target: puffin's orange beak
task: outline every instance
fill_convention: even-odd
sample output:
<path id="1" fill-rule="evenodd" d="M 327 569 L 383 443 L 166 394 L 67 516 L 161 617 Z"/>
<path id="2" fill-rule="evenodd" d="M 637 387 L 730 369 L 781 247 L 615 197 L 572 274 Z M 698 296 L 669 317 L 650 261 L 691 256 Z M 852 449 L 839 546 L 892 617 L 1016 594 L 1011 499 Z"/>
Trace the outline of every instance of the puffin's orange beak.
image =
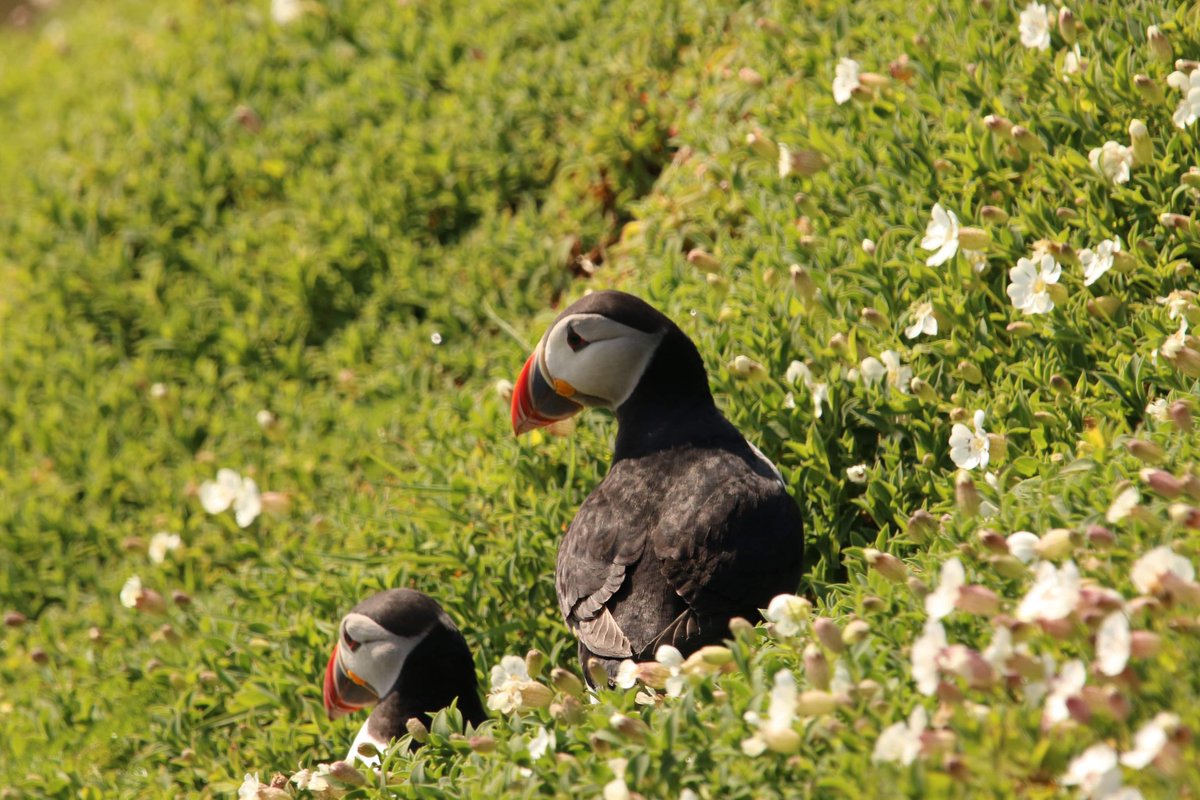
<path id="1" fill-rule="evenodd" d="M 335 719 L 363 708 L 364 706 L 351 704 L 344 699 L 345 693 L 344 685 L 353 683 L 340 665 L 338 657 L 338 645 L 335 646 L 325 672 L 323 688 L 323 700 L 325 709 L 330 719 Z"/>
<path id="2" fill-rule="evenodd" d="M 543 427 L 576 414 L 583 408 L 581 404 L 560 393 L 546 378 L 540 365 L 540 345 L 527 360 L 515 384 L 512 399 L 512 421 L 514 433 L 518 435 L 537 428 Z"/>

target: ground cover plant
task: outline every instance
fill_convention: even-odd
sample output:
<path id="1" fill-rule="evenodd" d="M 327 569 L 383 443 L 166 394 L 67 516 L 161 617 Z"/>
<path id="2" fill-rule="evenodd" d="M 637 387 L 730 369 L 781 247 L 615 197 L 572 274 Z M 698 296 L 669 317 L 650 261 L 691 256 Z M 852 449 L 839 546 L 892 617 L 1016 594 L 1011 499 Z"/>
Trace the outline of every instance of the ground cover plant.
<path id="1" fill-rule="evenodd" d="M 1196 293 L 1200 17 L 1183 5 L 962 2 L 769 3 L 253 2 L 160 4 L 125 1 L 39 7 L 0 31 L 0 286 L 0 797 L 356 796 L 787 797 L 795 796 L 1194 797 L 1200 784 L 1196 761 L 1200 498 L 1195 393 L 1200 367 Z M 572 431 L 513 438 L 506 395 L 531 343 L 564 303 L 600 286 L 637 292 L 664 310 L 698 343 L 722 410 L 778 464 L 808 519 L 809 579 L 756 626 L 735 623 L 727 647 L 631 666 L 594 704 L 580 694 L 574 644 L 559 618 L 551 579 L 556 541 L 606 465 L 614 423 L 585 414 Z M 338 618 L 364 595 L 396 585 L 434 594 L 468 635 L 494 718 L 471 732 L 451 710 L 386 755 L 379 775 L 337 767 L 359 721 L 325 721 L 318 687 Z"/>

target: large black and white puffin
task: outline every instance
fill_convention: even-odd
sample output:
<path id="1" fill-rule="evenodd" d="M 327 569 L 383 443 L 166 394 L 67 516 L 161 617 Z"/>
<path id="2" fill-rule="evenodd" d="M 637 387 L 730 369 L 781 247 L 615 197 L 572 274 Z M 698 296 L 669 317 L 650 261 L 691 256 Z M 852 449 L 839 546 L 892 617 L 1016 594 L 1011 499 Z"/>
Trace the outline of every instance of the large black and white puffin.
<path id="1" fill-rule="evenodd" d="M 474 661 L 469 648 L 455 624 L 435 600 L 413 589 L 391 589 L 372 595 L 355 606 L 339 623 L 338 638 L 324 674 L 323 703 L 331 720 L 368 706 L 375 707 L 355 738 L 346 760 L 352 762 L 356 759 L 375 766 L 379 759 L 360 755 L 359 746 L 369 743 L 382 753 L 393 739 L 406 735 L 408 719 L 416 718 L 428 726 L 431 715 L 455 702 L 465 721 L 477 726 L 487 718 L 479 699 Z"/>
<path id="2" fill-rule="evenodd" d="M 797 591 L 802 572 L 803 538 L 801 513 L 774 465 L 721 414 L 714 403 L 703 362 L 694 344 L 670 319 L 637 297 L 614 290 L 591 293 L 565 309 L 548 329 L 522 369 L 512 398 L 512 423 L 517 434 L 569 417 L 590 405 L 614 410 L 619 425 L 610 471 L 580 507 L 557 553 L 556 586 L 562 614 L 579 641 L 579 654 L 586 675 L 590 658 L 599 658 L 612 676 L 622 659 L 651 659 L 659 645 L 672 644 L 685 654 L 728 636 L 728 621 L 736 615 L 754 619 L 776 594 Z"/>

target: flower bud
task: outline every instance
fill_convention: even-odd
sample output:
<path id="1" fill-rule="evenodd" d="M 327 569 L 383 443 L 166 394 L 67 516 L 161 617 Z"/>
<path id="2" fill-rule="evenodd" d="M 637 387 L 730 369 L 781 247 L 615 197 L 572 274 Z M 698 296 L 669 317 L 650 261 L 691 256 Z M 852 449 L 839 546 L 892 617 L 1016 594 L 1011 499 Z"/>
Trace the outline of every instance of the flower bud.
<path id="1" fill-rule="evenodd" d="M 1135 87 L 1141 94 L 1144 100 L 1152 104 L 1156 104 L 1161 103 L 1164 98 L 1162 90 L 1158 83 L 1148 76 L 1143 74 L 1138 74 L 1134 76 L 1134 83 Z"/>
<path id="2" fill-rule="evenodd" d="M 961 587 L 955 606 L 966 613 L 989 617 L 993 616 L 999 611 L 999 597 L 995 592 L 981 585 L 973 584 Z"/>
<path id="3" fill-rule="evenodd" d="M 870 256 L 874 256 L 877 250 L 877 246 L 875 242 L 868 238 L 863 238 L 861 245 L 863 252 Z"/>
<path id="4" fill-rule="evenodd" d="M 1074 45 L 1077 40 L 1077 28 L 1076 19 L 1072 11 L 1069 8 L 1063 7 L 1059 9 L 1058 22 L 1059 33 L 1064 41 L 1068 46 Z"/>
<path id="5" fill-rule="evenodd" d="M 865 307 L 860 310 L 860 317 L 864 323 L 876 329 L 881 329 L 887 326 L 887 319 L 885 315 L 873 307 Z"/>
<path id="6" fill-rule="evenodd" d="M 551 670 L 550 678 L 553 685 L 558 691 L 573 697 L 577 697 L 583 695 L 584 687 L 582 681 L 572 673 L 560 668 L 556 667 Z"/>
<path id="7" fill-rule="evenodd" d="M 41 647 L 35 647 L 29 651 L 29 657 L 35 664 L 42 665 L 49 663 L 50 659 L 49 654 Z"/>
<path id="8" fill-rule="evenodd" d="M 979 212 L 981 219 L 990 224 L 1002 224 L 1008 221 L 1009 215 L 1005 210 L 993 205 L 984 205 Z"/>
<path id="9" fill-rule="evenodd" d="M 1184 483 L 1165 470 L 1145 468 L 1140 471 L 1139 476 L 1154 492 L 1166 499 L 1174 499 L 1184 492 Z"/>
<path id="10" fill-rule="evenodd" d="M 978 513 L 982 501 L 974 482 L 965 470 L 960 470 L 956 476 L 955 485 L 955 496 L 958 509 L 964 516 L 973 516 Z"/>
<path id="11" fill-rule="evenodd" d="M 813 630 L 821 644 L 830 651 L 837 654 L 844 652 L 845 646 L 840 629 L 832 619 L 825 617 L 817 617 L 812 624 Z"/>
<path id="12" fill-rule="evenodd" d="M 1148 48 L 1153 59 L 1165 64 L 1171 64 L 1174 59 L 1172 47 L 1168 39 L 1157 26 L 1152 25 L 1147 28 L 1146 32 Z"/>
<path id="13" fill-rule="evenodd" d="M 827 660 L 822 649 L 814 644 L 810 644 L 805 647 L 803 655 L 803 661 L 806 678 L 809 684 L 818 689 L 828 690 L 830 683 L 830 673 Z"/>
<path id="14" fill-rule="evenodd" d="M 907 576 L 907 569 L 901 560 L 890 554 L 879 551 L 873 548 L 864 548 L 863 556 L 869 566 L 877 571 L 885 578 L 890 581 L 897 582 L 903 581 Z"/>
<path id="15" fill-rule="evenodd" d="M 1055 374 L 1050 377 L 1049 383 L 1050 387 L 1054 393 L 1060 396 L 1069 396 L 1073 391 L 1073 386 L 1061 375 Z"/>
<path id="16" fill-rule="evenodd" d="M 1131 138 L 1131 147 L 1134 166 L 1143 166 L 1152 162 L 1154 154 L 1152 141 L 1149 135 L 1146 125 L 1140 119 L 1133 119 L 1129 125 L 1129 134 Z"/>
<path id="17" fill-rule="evenodd" d="M 1002 116 L 994 114 L 989 114 L 984 119 L 984 123 L 991 132 L 1003 138 L 1010 139 L 1013 137 L 1013 124 L 1007 119 Z"/>
<path id="18" fill-rule="evenodd" d="M 4 614 L 3 622 L 6 627 L 15 628 L 22 626 L 28 621 L 25 615 L 17 611 L 9 611 Z"/>
<path id="19" fill-rule="evenodd" d="M 1062 558 L 1070 553 L 1072 548 L 1071 531 L 1064 528 L 1055 528 L 1044 534 L 1034 545 L 1034 551 L 1044 560 L 1056 560 Z"/>
<path id="20" fill-rule="evenodd" d="M 738 355 L 734 359 L 728 366 L 729 371 L 734 377 L 745 380 L 756 381 L 765 379 L 768 375 L 766 368 L 758 362 L 744 355 Z"/>
<path id="21" fill-rule="evenodd" d="M 1046 291 L 1057 306 L 1066 303 L 1069 298 L 1069 292 L 1065 285 L 1054 283 L 1046 286 Z"/>
<path id="22" fill-rule="evenodd" d="M 1009 553 L 1009 548 L 1005 536 L 997 531 L 985 528 L 977 531 L 977 537 L 981 543 L 989 550 L 995 553 L 1004 554 Z"/>
<path id="23" fill-rule="evenodd" d="M 1003 577 L 1012 578 L 1019 578 L 1027 575 L 1027 570 L 1023 563 L 1013 555 L 994 555 L 988 559 L 989 563 L 996 572 Z"/>
<path id="24" fill-rule="evenodd" d="M 411 735 L 414 741 L 420 743 L 428 742 L 429 732 L 425 725 L 417 717 L 411 717 L 406 722 L 406 729 L 408 734 Z"/>
<path id="25" fill-rule="evenodd" d="M 1016 338 L 1026 338 L 1036 333 L 1036 329 L 1031 323 L 1021 320 L 1009 323 L 1006 327 L 1007 332 Z"/>
<path id="26" fill-rule="evenodd" d="M 915 396 L 925 403 L 936 403 L 938 399 L 935 389 L 926 381 L 918 377 L 913 377 L 910 382 L 910 389 Z"/>
<path id="27" fill-rule="evenodd" d="M 623 736 L 637 742 L 643 742 L 649 732 L 649 727 L 642 720 L 618 713 L 612 715 L 609 720 L 610 727 Z"/>
<path id="28" fill-rule="evenodd" d="M 366 779 L 356 768 L 346 761 L 338 760 L 328 765 L 329 775 L 342 784 L 354 786 L 362 786 L 366 784 Z"/>
<path id="29" fill-rule="evenodd" d="M 764 83 L 764 79 L 762 75 L 751 67 L 742 67 L 739 71 L 738 75 L 740 80 L 750 86 L 756 88 L 761 87 Z"/>
<path id="30" fill-rule="evenodd" d="M 1200 528 L 1200 510 L 1185 503 L 1172 503 L 1168 509 L 1169 518 L 1176 524 L 1191 529 L 1196 529 Z"/>
<path id="31" fill-rule="evenodd" d="M 799 297 L 806 302 L 811 302 L 816 295 L 817 290 L 808 271 L 803 267 L 798 264 L 792 264 L 789 269 L 793 287 Z"/>
<path id="32" fill-rule="evenodd" d="M 1019 125 L 1012 128 L 1011 133 L 1014 140 L 1021 149 L 1029 153 L 1036 153 L 1045 149 L 1045 146 L 1041 139 L 1028 129 Z"/>
<path id="33" fill-rule="evenodd" d="M 1192 426 L 1192 421 L 1189 404 L 1184 401 L 1180 400 L 1171 404 L 1168 409 L 1168 415 L 1175 427 L 1181 431 L 1186 432 L 1191 430 Z"/>
<path id="34" fill-rule="evenodd" d="M 779 155 L 779 151 L 777 145 L 772 141 L 761 131 L 757 129 L 746 136 L 746 143 L 756 154 L 765 159 L 771 161 L 775 161 Z"/>
<path id="35" fill-rule="evenodd" d="M 1192 223 L 1190 218 L 1182 214 L 1166 212 L 1159 216 L 1159 220 L 1162 225 L 1170 229 L 1187 231 L 1191 229 Z"/>
<path id="36" fill-rule="evenodd" d="M 966 382 L 971 384 L 976 385 L 982 382 L 983 376 L 979 367 L 971 361 L 963 360 L 957 364 L 957 373 L 960 378 Z"/>
<path id="37" fill-rule="evenodd" d="M 930 592 L 929 586 L 916 576 L 910 576 L 906 582 L 909 589 L 918 600 L 922 601 Z"/>
<path id="38" fill-rule="evenodd" d="M 519 690 L 521 698 L 520 706 L 522 710 L 547 707 L 553 698 L 553 691 L 547 686 L 537 681 L 526 681 L 521 683 Z"/>
<path id="39" fill-rule="evenodd" d="M 791 754 L 798 751 L 802 743 L 802 738 L 794 729 L 772 726 L 768 726 L 759 731 L 759 735 L 770 751 L 781 754 Z"/>
<path id="40" fill-rule="evenodd" d="M 1112 320 L 1120 310 L 1122 305 L 1120 299 L 1108 295 L 1089 299 L 1086 304 L 1086 309 L 1091 316 L 1099 319 Z"/>
<path id="41" fill-rule="evenodd" d="M 803 716 L 818 716 L 830 713 L 838 707 L 838 697 L 830 692 L 818 690 L 809 690 L 800 693 L 797 702 L 797 713 Z"/>
<path id="42" fill-rule="evenodd" d="M 1095 524 L 1090 526 L 1085 530 L 1085 534 L 1090 544 L 1099 549 L 1107 549 L 1115 544 L 1115 536 L 1110 529 Z"/>
<path id="43" fill-rule="evenodd" d="M 545 662 L 545 656 L 538 649 L 530 649 L 525 656 L 525 663 L 527 674 L 532 678 L 537 678 L 540 674 Z"/>
<path id="44" fill-rule="evenodd" d="M 959 230 L 958 239 L 960 247 L 966 249 L 980 251 L 987 250 L 991 244 L 991 234 L 985 229 L 974 227 L 961 227 Z"/>
<path id="45" fill-rule="evenodd" d="M 854 645 L 865 640 L 870 633 L 870 626 L 866 621 L 859 619 L 854 619 L 849 622 L 842 633 L 843 640 L 850 645 Z"/>
<path id="46" fill-rule="evenodd" d="M 1130 632 L 1130 654 L 1132 658 L 1143 659 L 1154 657 L 1159 651 L 1161 647 L 1161 637 L 1154 632 L 1143 630 L 1135 630 Z"/>
<path id="47" fill-rule="evenodd" d="M 497 742 L 492 736 L 473 736 L 468 739 L 468 744 L 473 752 L 484 754 L 494 752 L 497 748 Z"/>
<path id="48" fill-rule="evenodd" d="M 1181 58 L 1176 60 L 1174 65 L 1176 70 L 1187 73 L 1200 69 L 1200 61 L 1189 59 L 1183 59 Z"/>
<path id="49" fill-rule="evenodd" d="M 718 292 L 724 292 L 728 291 L 730 285 L 728 280 L 724 276 L 717 274 L 707 274 L 705 277 L 709 287 Z"/>
<path id="50" fill-rule="evenodd" d="M 716 666 L 722 666 L 733 661 L 733 653 L 729 648 L 718 645 L 708 645 L 701 648 L 688 658 L 697 658 L 705 664 Z"/>
<path id="51" fill-rule="evenodd" d="M 720 262 L 712 255 L 706 251 L 700 248 L 695 248 L 687 253 L 687 261 L 701 271 L 707 273 L 717 273 L 720 269 Z"/>
<path id="52" fill-rule="evenodd" d="M 736 639 L 742 639 L 751 637 L 753 635 L 755 628 L 754 624 L 744 617 L 736 616 L 729 620 L 729 627 L 731 635 Z"/>
<path id="53" fill-rule="evenodd" d="M 839 353 L 843 353 L 846 351 L 848 344 L 846 336 L 842 333 L 839 332 L 830 337 L 828 344 L 830 348 Z"/>
<path id="54" fill-rule="evenodd" d="M 1150 441 L 1138 439 L 1131 439 L 1126 444 L 1127 450 L 1133 455 L 1145 463 L 1152 464 L 1157 464 L 1162 462 L 1165 458 L 1165 454 L 1160 446 Z"/>

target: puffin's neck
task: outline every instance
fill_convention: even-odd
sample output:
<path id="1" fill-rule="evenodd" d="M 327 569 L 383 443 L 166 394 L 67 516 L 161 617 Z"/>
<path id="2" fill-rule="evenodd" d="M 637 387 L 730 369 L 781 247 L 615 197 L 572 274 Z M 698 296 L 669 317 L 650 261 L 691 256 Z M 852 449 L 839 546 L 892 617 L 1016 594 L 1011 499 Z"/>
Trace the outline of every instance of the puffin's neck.
<path id="1" fill-rule="evenodd" d="M 707 376 L 701 357 L 690 339 L 673 325 L 667 332 L 633 393 L 616 411 L 618 426 L 613 461 L 637 457 L 683 445 L 725 441 L 741 441 L 742 437 L 717 409 L 709 388 Z"/>
<path id="2" fill-rule="evenodd" d="M 431 715 L 455 701 L 464 721 L 477 726 L 487 718 L 479 698 L 474 663 L 469 649 L 459 630 L 438 624 L 407 657 L 395 686 L 374 708 L 364 727 L 370 736 L 385 743 L 406 735 L 408 719 L 417 719 L 426 726 L 430 725 Z"/>

